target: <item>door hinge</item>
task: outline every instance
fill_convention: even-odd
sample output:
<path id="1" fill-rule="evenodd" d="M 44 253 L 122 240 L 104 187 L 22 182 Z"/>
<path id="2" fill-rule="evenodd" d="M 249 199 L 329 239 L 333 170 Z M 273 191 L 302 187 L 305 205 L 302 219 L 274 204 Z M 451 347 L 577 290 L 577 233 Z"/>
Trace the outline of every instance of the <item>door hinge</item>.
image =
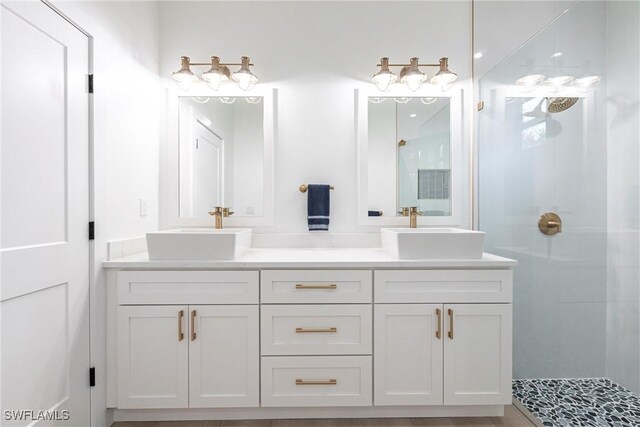
<path id="1" fill-rule="evenodd" d="M 91 94 L 95 93 L 94 92 L 94 76 L 93 74 L 89 74 L 88 77 L 88 92 Z"/>
<path id="2" fill-rule="evenodd" d="M 89 371 L 89 383 L 90 387 L 94 387 L 96 385 L 95 374 L 95 367 L 91 367 Z"/>
<path id="3" fill-rule="evenodd" d="M 94 240 L 95 238 L 95 225 L 94 221 L 90 221 L 89 224 L 89 240 Z"/>
<path id="4" fill-rule="evenodd" d="M 479 101 L 477 104 L 477 111 L 480 111 L 484 109 L 484 101 Z"/>

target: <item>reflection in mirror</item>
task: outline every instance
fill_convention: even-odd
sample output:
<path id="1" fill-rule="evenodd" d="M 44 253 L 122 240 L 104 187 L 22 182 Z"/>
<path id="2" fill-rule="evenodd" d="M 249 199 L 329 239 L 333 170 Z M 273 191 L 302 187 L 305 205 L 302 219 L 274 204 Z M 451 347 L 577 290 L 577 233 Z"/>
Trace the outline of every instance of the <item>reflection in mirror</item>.
<path id="1" fill-rule="evenodd" d="M 185 218 L 199 218 L 208 217 L 208 213 L 214 206 L 229 207 L 235 212 L 235 216 L 263 216 L 263 160 L 264 150 L 263 117 L 263 99 L 259 97 L 179 97 L 179 216 Z"/>
<path id="2" fill-rule="evenodd" d="M 370 97 L 368 104 L 368 210 L 375 212 L 381 211 L 386 215 L 400 215 L 403 207 L 417 207 L 423 216 L 451 216 L 451 211 L 450 98 L 390 97 Z"/>

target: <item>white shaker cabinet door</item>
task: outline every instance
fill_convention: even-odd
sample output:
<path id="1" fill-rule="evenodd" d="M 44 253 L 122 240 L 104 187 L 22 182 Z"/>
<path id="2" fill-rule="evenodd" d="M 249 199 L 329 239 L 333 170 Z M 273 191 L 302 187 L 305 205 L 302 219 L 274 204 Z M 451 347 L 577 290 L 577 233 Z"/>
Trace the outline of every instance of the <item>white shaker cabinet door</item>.
<path id="1" fill-rule="evenodd" d="M 443 401 L 443 331 L 442 326 L 443 306 L 439 304 L 383 304 L 374 306 L 374 382 L 375 386 L 374 405 L 441 405 Z"/>
<path id="2" fill-rule="evenodd" d="M 190 393 L 189 406 L 193 408 L 222 407 L 257 407 L 259 403 L 259 318 L 257 305 L 214 306 L 189 306 L 190 333 L 189 338 L 189 387 Z"/>
<path id="3" fill-rule="evenodd" d="M 118 361 L 117 365 L 118 407 L 122 409 L 135 408 L 186 408 L 188 404 L 188 339 L 187 306 L 119 306 L 118 311 Z"/>
<path id="4" fill-rule="evenodd" d="M 508 304 L 452 304 L 444 306 L 445 323 L 444 362 L 445 379 L 444 405 L 494 405 L 511 403 L 512 371 L 512 306 Z"/>

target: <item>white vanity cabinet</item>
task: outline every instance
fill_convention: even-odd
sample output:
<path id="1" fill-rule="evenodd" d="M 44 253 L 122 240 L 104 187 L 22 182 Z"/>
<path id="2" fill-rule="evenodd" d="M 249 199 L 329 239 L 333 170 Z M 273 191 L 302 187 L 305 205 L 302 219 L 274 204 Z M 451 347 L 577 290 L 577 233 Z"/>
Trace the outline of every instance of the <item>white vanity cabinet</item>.
<path id="1" fill-rule="evenodd" d="M 375 272 L 376 294 L 374 333 L 374 353 L 375 405 L 505 405 L 511 402 L 512 360 L 512 339 L 511 270 L 390 270 Z M 487 295 L 476 297 L 481 291 Z"/>
<path id="2" fill-rule="evenodd" d="M 124 262 L 108 269 L 108 300 L 107 391 L 108 407 L 115 408 L 116 420 L 275 418 L 439 416 L 501 416 L 504 405 L 511 403 L 512 304 L 512 261 L 497 257 L 489 260 L 450 262 L 397 262 L 379 265 L 372 261 L 360 265 L 351 260 L 349 266 L 341 268 L 341 261 L 334 261 L 322 268 L 311 268 L 311 264 L 291 264 L 291 268 L 280 268 L 284 262 L 263 262 L 250 269 L 251 263 L 191 264 L 183 262 L 170 269 L 171 263 L 139 262 L 130 267 Z"/>
<path id="3" fill-rule="evenodd" d="M 118 274 L 117 341 L 117 407 L 124 409 L 161 408 L 208 408 L 257 407 L 259 403 L 259 331 L 258 272 L 172 271 L 123 271 Z M 214 304 L 220 301 L 229 301 L 242 304 Z M 190 302 L 190 305 L 170 305 L 174 302 Z M 202 289 L 202 295 L 198 298 L 197 289 Z M 186 293 L 176 297 L 184 287 Z"/>

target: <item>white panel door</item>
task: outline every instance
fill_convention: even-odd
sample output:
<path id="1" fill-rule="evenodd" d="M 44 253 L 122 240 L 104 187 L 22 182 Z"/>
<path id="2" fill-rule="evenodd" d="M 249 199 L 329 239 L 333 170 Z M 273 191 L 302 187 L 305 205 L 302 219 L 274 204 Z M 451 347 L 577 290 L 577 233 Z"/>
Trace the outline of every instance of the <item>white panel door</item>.
<path id="1" fill-rule="evenodd" d="M 2 413 L 6 410 L 49 410 L 68 411 L 69 420 L 59 424 L 87 427 L 90 423 L 89 382 L 89 286 L 88 195 L 89 99 L 87 88 L 89 43 L 87 37 L 42 2 L 2 2 L 0 6 L 1 104 L 0 171 L 0 263 L 1 371 Z M 28 425 L 32 420 L 3 420 L 3 425 Z M 38 425 L 54 423 L 47 421 Z"/>
<path id="2" fill-rule="evenodd" d="M 188 408 L 188 332 L 188 306 L 119 306 L 118 310 L 117 351 L 117 407 L 123 409 L 152 408 Z"/>
<path id="3" fill-rule="evenodd" d="M 490 405 L 511 403 L 512 377 L 512 304 L 454 304 L 444 306 L 446 337 L 444 347 L 444 370 L 445 374 L 444 405 Z"/>
<path id="4" fill-rule="evenodd" d="M 374 405 L 441 405 L 443 401 L 443 337 L 442 326 L 443 306 L 438 304 L 383 304 L 374 306 L 374 381 L 375 385 L 374 398 Z"/>
<path id="5" fill-rule="evenodd" d="M 190 306 L 189 389 L 189 406 L 205 408 L 210 407 L 257 407 L 259 403 L 259 307 L 255 305 L 239 305 L 235 306 Z"/>
<path id="6" fill-rule="evenodd" d="M 224 200 L 223 190 L 224 164 L 223 140 L 197 120 L 193 123 L 194 129 L 194 142 L 192 178 L 193 193 L 193 201 L 192 212 L 195 217 L 204 217 L 215 206 L 223 206 Z"/>

